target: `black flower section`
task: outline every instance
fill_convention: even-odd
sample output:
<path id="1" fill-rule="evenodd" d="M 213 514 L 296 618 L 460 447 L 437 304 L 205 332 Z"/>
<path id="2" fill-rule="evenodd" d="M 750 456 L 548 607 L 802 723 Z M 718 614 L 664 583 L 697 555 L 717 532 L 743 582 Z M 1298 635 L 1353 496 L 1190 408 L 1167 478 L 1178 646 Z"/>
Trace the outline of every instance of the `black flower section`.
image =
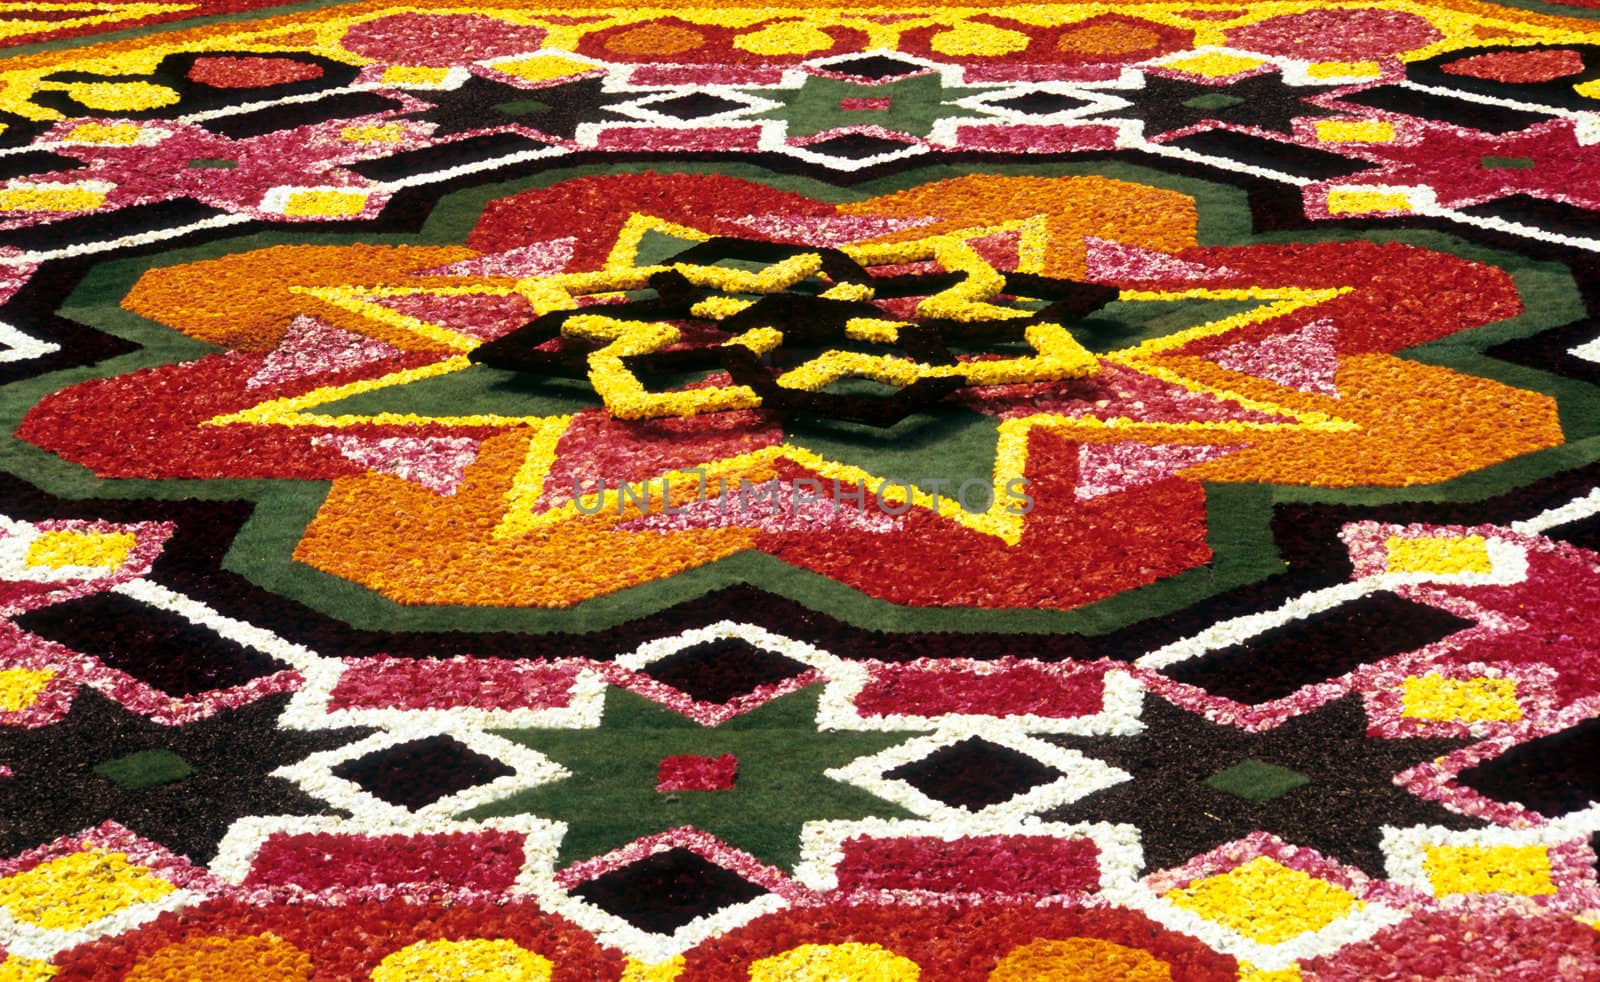
<path id="1" fill-rule="evenodd" d="M 129 711 L 89 688 L 81 688 L 67 717 L 43 728 L 0 728 L 0 760 L 14 772 L 5 782 L 5 814 L 0 826 L 0 853 L 8 855 L 111 820 L 196 862 L 208 862 L 233 821 L 244 816 L 326 814 L 332 810 L 271 771 L 366 735 L 370 731 L 349 729 L 308 731 L 280 729 L 276 724 L 289 695 L 276 695 L 184 725 L 166 727 Z"/>
<path id="2" fill-rule="evenodd" d="M 1049 820 L 1126 822 L 1141 829 L 1145 862 L 1150 869 L 1173 868 L 1195 856 L 1256 831 L 1267 831 L 1294 845 L 1307 846 L 1376 877 L 1386 875 L 1380 842 L 1383 826 L 1436 825 L 1454 829 L 1474 828 L 1485 824 L 1413 795 L 1394 783 L 1394 774 L 1458 748 L 1469 741 L 1449 739 L 1389 739 L 1369 737 L 1361 697 L 1353 694 L 1257 734 L 1220 725 L 1154 697 L 1147 698 L 1142 718 L 1147 728 L 1137 737 L 1047 737 L 1127 771 L 1133 779 L 1094 793 L 1048 814 Z"/>

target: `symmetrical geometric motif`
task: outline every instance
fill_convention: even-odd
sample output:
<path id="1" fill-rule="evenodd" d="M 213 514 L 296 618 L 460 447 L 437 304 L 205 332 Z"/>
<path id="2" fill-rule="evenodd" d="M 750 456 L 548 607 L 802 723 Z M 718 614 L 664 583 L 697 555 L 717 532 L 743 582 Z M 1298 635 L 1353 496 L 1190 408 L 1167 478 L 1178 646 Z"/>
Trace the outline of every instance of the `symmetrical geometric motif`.
<path id="1" fill-rule="evenodd" d="M 606 5 L 334 3 L 16 3 L 0 24 L 0 367 L 0 979 L 910 980 L 1600 978 L 1600 614 L 1600 33 L 1589 0 L 977 4 L 915 2 Z"/>

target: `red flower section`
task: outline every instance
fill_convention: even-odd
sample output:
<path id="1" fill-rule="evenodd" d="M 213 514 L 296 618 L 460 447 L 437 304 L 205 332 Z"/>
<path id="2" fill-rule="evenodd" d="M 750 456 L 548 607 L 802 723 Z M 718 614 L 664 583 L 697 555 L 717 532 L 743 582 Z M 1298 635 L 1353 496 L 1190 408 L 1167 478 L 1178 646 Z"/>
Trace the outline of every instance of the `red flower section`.
<path id="1" fill-rule="evenodd" d="M 1096 714 L 1102 709 L 1103 677 L 1098 667 L 1077 665 L 1047 666 L 1007 658 L 983 667 L 954 669 L 929 662 L 883 666 L 855 699 L 855 707 L 862 716 L 906 715 L 935 716 L 948 714 L 1007 715 L 1029 715 L 1053 718 L 1070 718 Z"/>
<path id="2" fill-rule="evenodd" d="M 1380 932 L 1366 942 L 1350 946 L 1333 955 L 1310 960 L 1301 967 L 1305 982 L 1356 982 L 1373 979 L 1450 979 L 1465 982 L 1545 982 L 1549 980 L 1591 978 L 1594 966 L 1600 962 L 1600 932 L 1567 915 L 1526 913 L 1508 917 L 1499 908 L 1491 912 L 1436 912 L 1420 914 Z"/>
<path id="3" fill-rule="evenodd" d="M 867 34 L 852 28 L 833 26 L 815 28 L 814 48 L 790 54 L 769 54 L 760 40 L 764 31 L 781 32 L 805 25 L 799 18 L 780 18 L 737 29 L 694 23 L 671 17 L 662 17 L 646 23 L 625 23 L 610 29 L 585 34 L 578 46 L 579 53 L 613 63 L 739 66 L 797 62 L 810 58 L 862 50 L 867 44 Z"/>
<path id="4" fill-rule="evenodd" d="M 981 15 L 971 21 L 998 30 L 1017 45 L 1012 49 L 965 56 L 969 78 L 988 80 L 1034 80 L 1039 66 L 1050 66 L 1050 77 L 1073 76 L 1072 67 L 1124 63 L 1145 60 L 1190 47 L 1194 41 L 1194 32 L 1114 13 L 1068 24 L 1043 26 L 997 16 Z M 949 46 L 957 42 L 952 28 L 944 25 L 914 28 L 901 35 L 901 50 L 940 60 L 950 60 Z"/>
<path id="5" fill-rule="evenodd" d="M 589 934 L 559 916 L 546 913 L 530 902 L 501 900 L 439 904 L 369 900 L 327 906 L 296 904 L 255 907 L 236 900 L 219 900 L 163 917 L 134 932 L 84 945 L 58 958 L 57 982 L 107 982 L 138 977 L 140 964 L 182 963 L 171 954 L 228 939 L 270 935 L 282 944 L 276 954 L 309 956 L 312 970 L 307 982 L 346 982 L 365 979 L 384 958 L 416 943 L 436 940 L 507 939 L 552 961 L 551 982 L 617 982 L 624 966 L 621 954 L 598 945 Z M 241 980 L 282 977 L 253 966 L 238 966 L 230 978 Z"/>
<path id="6" fill-rule="evenodd" d="M 1102 149 L 1109 150 L 1115 147 L 1118 134 L 1116 127 L 1083 125 L 1061 126 L 1012 124 L 1004 126 L 996 125 L 957 125 L 959 139 L 964 147 L 1002 152 L 1020 152 L 1043 153 Z"/>
<path id="7" fill-rule="evenodd" d="M 250 88 L 271 86 L 320 78 L 323 74 L 322 66 L 280 58 L 221 56 L 197 58 L 186 76 L 193 81 L 217 88 Z"/>
<path id="8" fill-rule="evenodd" d="M 468 833 L 444 833 L 414 836 L 400 834 L 371 836 L 323 833 L 300 835 L 274 834 L 262 844 L 245 885 L 249 887 L 293 886 L 316 892 L 330 890 L 353 891 L 410 887 L 432 892 L 458 890 L 506 891 L 512 886 L 524 862 L 523 834 L 487 830 Z"/>
<path id="9" fill-rule="evenodd" d="M 1600 694 L 1600 652 L 1591 641 L 1600 618 L 1600 584 L 1593 575 L 1591 555 L 1554 548 L 1528 551 L 1528 579 L 1513 585 L 1457 588 L 1462 597 L 1525 623 L 1526 628 L 1518 633 L 1485 638 L 1452 651 L 1447 657 L 1457 664 L 1544 665 L 1556 671 L 1552 692 L 1563 706 Z M 1551 584 L 1561 584 L 1560 591 L 1552 591 Z"/>
<path id="10" fill-rule="evenodd" d="M 1168 966 L 1173 982 L 1235 982 L 1238 968 L 1234 958 L 1208 950 L 1198 940 L 1164 929 L 1137 912 L 1109 909 L 1077 910 L 1019 905 L 960 906 L 907 904 L 862 904 L 797 909 L 768 915 L 688 951 L 684 970 L 675 982 L 723 982 L 748 979 L 749 964 L 805 944 L 875 943 L 919 965 L 922 979 L 941 982 L 987 982 L 1000 959 L 1017 948 L 1044 939 L 1098 939 L 1147 953 Z M 1063 978 L 1094 978 L 1093 974 L 1062 974 Z"/>
<path id="11" fill-rule="evenodd" d="M 1398 11 L 1357 9 L 1353 10 L 1314 10 L 1272 18 L 1227 32 L 1227 41 L 1232 46 L 1261 53 L 1313 60 L 1350 61 L 1373 59 L 1423 48 L 1444 37 L 1429 21 L 1418 15 Z"/>
<path id="12" fill-rule="evenodd" d="M 724 754 L 718 757 L 709 757 L 697 755 L 676 755 L 665 758 L 659 763 L 657 792 L 691 791 L 717 791 L 732 790 L 735 786 L 738 759 L 732 754 Z"/>
<path id="13" fill-rule="evenodd" d="M 570 705 L 573 686 L 582 663 L 571 662 L 560 664 L 492 659 L 417 660 L 383 657 L 350 661 L 330 695 L 328 710 L 367 709 L 418 710 L 469 707 L 488 709 L 538 709 L 561 708 Z"/>
<path id="14" fill-rule="evenodd" d="M 809 568 L 888 600 L 910 606 L 946 605 L 983 607 L 1032 606 L 1070 607 L 1185 571 L 1212 558 L 1206 539 L 1204 490 L 1197 484 L 1175 478 L 1113 496 L 1075 501 L 1080 445 L 1037 430 L 1030 439 L 1028 491 L 1036 503 L 1021 541 L 1014 547 L 976 531 L 949 528 L 951 524 L 920 508 L 901 517 L 901 536 L 865 537 L 852 533 L 797 535 L 763 531 L 756 536 L 760 548 L 785 561 Z M 946 583 L 945 593 L 930 597 L 930 583 Z M 1126 556 L 1139 556 L 1139 563 L 1130 570 Z"/>
<path id="15" fill-rule="evenodd" d="M 748 238 L 751 229 L 729 218 L 719 218 L 733 201 L 744 215 L 774 214 L 793 219 L 806 217 L 833 218 L 839 214 L 832 205 L 798 194 L 780 191 L 754 182 L 713 175 L 649 174 L 578 179 L 491 201 L 466 241 L 469 248 L 487 253 L 500 252 L 527 245 L 530 229 L 557 230 L 581 229 L 568 269 L 602 269 L 619 232 L 634 213 L 640 212 L 716 235 Z"/>
<path id="16" fill-rule="evenodd" d="M 1538 49 L 1527 51 L 1507 51 L 1467 57 L 1442 65 L 1441 70 L 1448 74 L 1511 83 L 1543 83 L 1576 74 L 1584 70 L 1583 56 L 1578 52 L 1568 49 Z"/>
<path id="17" fill-rule="evenodd" d="M 1099 884 L 1098 849 L 1090 839 L 1060 839 L 1052 836 L 991 836 L 964 837 L 952 840 L 929 837 L 885 839 L 858 837 L 844 841 L 837 873 L 840 890 L 908 890 L 1014 896 L 1056 896 L 1095 891 Z"/>
<path id="18" fill-rule="evenodd" d="M 391 64 L 433 66 L 448 66 L 535 51 L 540 47 L 546 32 L 538 27 L 512 25 L 491 17 L 469 14 L 434 15 L 408 13 L 382 17 L 357 24 L 348 29 L 340 44 L 349 51 Z"/>

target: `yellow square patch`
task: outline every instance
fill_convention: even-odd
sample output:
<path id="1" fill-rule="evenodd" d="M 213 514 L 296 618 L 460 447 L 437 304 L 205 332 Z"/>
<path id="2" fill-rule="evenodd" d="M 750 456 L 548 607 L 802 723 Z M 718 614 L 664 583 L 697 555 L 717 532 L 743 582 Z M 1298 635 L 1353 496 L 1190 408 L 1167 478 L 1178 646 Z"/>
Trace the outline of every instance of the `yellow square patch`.
<path id="1" fill-rule="evenodd" d="M 49 531 L 41 534 L 30 544 L 26 557 L 27 565 L 58 569 L 68 566 L 94 567 L 114 569 L 122 565 L 138 540 L 132 533 Z"/>
<path id="2" fill-rule="evenodd" d="M 132 145 L 137 142 L 142 131 L 141 127 L 130 124 L 105 124 L 92 122 L 81 124 L 73 128 L 64 138 L 64 142 L 71 144 L 98 145 Z"/>
<path id="3" fill-rule="evenodd" d="M 438 85 L 445 81 L 449 73 L 447 68 L 419 66 L 390 66 L 384 72 L 382 79 L 383 83 L 399 85 Z"/>
<path id="4" fill-rule="evenodd" d="M 0 671 L 0 711 L 17 712 L 28 708 L 35 704 L 46 687 L 56 676 L 56 672 L 49 669 L 33 669 L 13 668 Z"/>
<path id="5" fill-rule="evenodd" d="M 1476 722 L 1514 722 L 1522 719 L 1522 709 L 1516 698 L 1516 680 L 1500 678 L 1451 679 L 1435 674 L 1407 677 L 1402 684 L 1402 716 L 1433 721 Z"/>
<path id="6" fill-rule="evenodd" d="M 283 213 L 291 217 L 346 217 L 360 214 L 367 201 L 367 194 L 357 191 L 321 190 L 304 190 L 291 193 L 285 202 Z"/>
<path id="7" fill-rule="evenodd" d="M 94 848 L 53 859 L 27 871 L 0 879 L 0 903 L 15 920 L 49 930 L 75 931 L 112 914 L 138 904 L 155 901 L 178 889 L 146 868 L 129 863 L 124 854 Z"/>
<path id="8" fill-rule="evenodd" d="M 1486 574 L 1493 572 L 1493 563 L 1488 551 L 1486 540 L 1480 535 L 1410 538 L 1390 537 L 1386 540 L 1387 570 L 1394 573 L 1422 573 L 1442 575 L 1452 575 L 1469 573 Z"/>
<path id="9" fill-rule="evenodd" d="M 361 144 L 384 143 L 397 143 L 403 140 L 403 129 L 397 124 L 387 124 L 383 125 L 365 125 L 344 127 L 341 131 L 341 139 L 349 142 Z"/>
<path id="10" fill-rule="evenodd" d="M 1335 189 L 1328 192 L 1327 199 L 1327 208 L 1330 214 L 1354 214 L 1397 211 L 1403 212 L 1412 210 L 1409 196 L 1403 192 Z"/>
<path id="11" fill-rule="evenodd" d="M 1315 125 L 1318 139 L 1323 142 L 1360 142 L 1369 143 L 1390 142 L 1394 140 L 1396 135 L 1393 125 L 1386 120 L 1318 120 Z"/>
<path id="12" fill-rule="evenodd" d="M 1532 896 L 1554 894 L 1556 890 L 1552 877 L 1547 847 L 1539 845 L 1524 846 L 1428 846 L 1425 853 L 1424 866 L 1436 895 L 1502 893 Z"/>
<path id="13" fill-rule="evenodd" d="M 1172 903 L 1261 944 L 1276 944 L 1305 933 L 1317 931 L 1364 905 L 1359 899 L 1340 887 L 1262 856 L 1221 875 L 1206 878 L 1165 896 Z"/>
<path id="14" fill-rule="evenodd" d="M 1220 78 L 1232 76 L 1255 68 L 1266 63 L 1261 59 L 1216 52 L 1204 54 L 1163 63 L 1161 67 L 1210 78 Z"/>
<path id="15" fill-rule="evenodd" d="M 1308 66 L 1307 73 L 1309 77 L 1318 79 L 1335 78 L 1367 78 L 1376 77 L 1381 74 L 1381 68 L 1377 62 L 1365 61 L 1367 62 L 1318 62 Z"/>
<path id="16" fill-rule="evenodd" d="M 106 192 L 95 188 L 72 185 L 34 185 L 30 186 L 17 186 L 0 189 L 0 211 L 30 212 L 43 211 L 71 212 L 94 210 L 105 202 Z"/>
<path id="17" fill-rule="evenodd" d="M 494 70 L 530 81 L 539 82 L 581 74 L 597 70 L 597 66 L 572 59 L 551 55 L 542 55 L 536 57 L 505 62 L 496 63 L 491 66 Z"/>

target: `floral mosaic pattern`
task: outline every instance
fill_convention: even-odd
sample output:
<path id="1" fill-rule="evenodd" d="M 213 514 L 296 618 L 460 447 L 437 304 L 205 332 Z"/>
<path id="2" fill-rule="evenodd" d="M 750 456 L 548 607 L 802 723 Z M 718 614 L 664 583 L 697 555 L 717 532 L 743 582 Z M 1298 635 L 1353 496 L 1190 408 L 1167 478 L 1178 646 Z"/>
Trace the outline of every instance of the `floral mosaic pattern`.
<path id="1" fill-rule="evenodd" d="M 286 11 L 246 4 L 19 5 L 0 38 L 0 367 L 0 978 L 360 980 L 1247 980 L 1600 978 L 1600 659 L 1593 642 L 1600 578 L 1600 221 L 1600 29 L 1584 3 L 879 4 L 441 7 L 370 0 Z"/>

